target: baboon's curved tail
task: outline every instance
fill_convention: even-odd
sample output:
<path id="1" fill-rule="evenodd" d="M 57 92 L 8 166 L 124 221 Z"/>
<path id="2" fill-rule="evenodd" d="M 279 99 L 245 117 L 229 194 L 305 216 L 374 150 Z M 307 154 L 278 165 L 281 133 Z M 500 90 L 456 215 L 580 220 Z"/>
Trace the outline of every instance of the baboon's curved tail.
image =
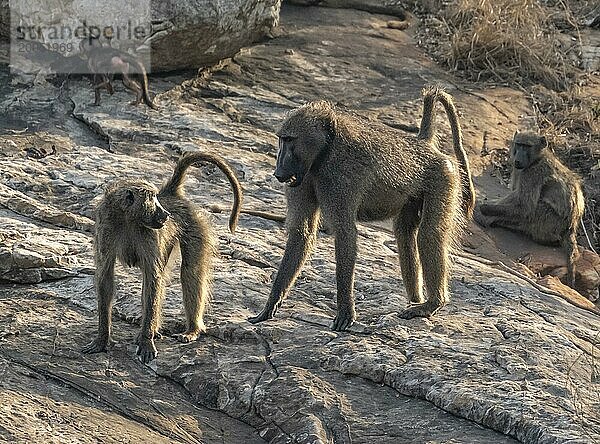
<path id="1" fill-rule="evenodd" d="M 430 86 L 423 91 L 424 100 L 423 107 L 423 114 L 419 131 L 418 138 L 430 141 L 432 141 L 435 134 L 435 119 L 434 108 L 436 100 L 440 102 L 444 108 L 448 118 L 452 132 L 454 152 L 459 163 L 462 185 L 462 203 L 464 214 L 471 218 L 475 204 L 475 193 L 470 170 L 468 158 L 464 149 L 462 133 L 457 114 L 452 97 L 440 88 L 436 86 Z"/>
<path id="2" fill-rule="evenodd" d="M 235 232 L 239 218 L 243 196 L 241 186 L 237 177 L 233 170 L 225 160 L 219 156 L 213 154 L 198 152 L 194 152 L 185 154 L 179 159 L 172 176 L 166 184 L 161 188 L 161 194 L 182 195 L 183 191 L 182 186 L 187 169 L 191 166 L 203 161 L 211 163 L 217 166 L 227 177 L 232 187 L 234 198 L 234 202 L 229 221 L 229 228 L 232 233 Z"/>
<path id="3" fill-rule="evenodd" d="M 136 64 L 138 70 L 141 78 L 141 84 L 144 102 L 152 109 L 158 109 L 158 107 L 150 97 L 149 92 L 147 73 L 145 68 L 143 64 L 139 61 L 133 58 L 132 62 Z"/>

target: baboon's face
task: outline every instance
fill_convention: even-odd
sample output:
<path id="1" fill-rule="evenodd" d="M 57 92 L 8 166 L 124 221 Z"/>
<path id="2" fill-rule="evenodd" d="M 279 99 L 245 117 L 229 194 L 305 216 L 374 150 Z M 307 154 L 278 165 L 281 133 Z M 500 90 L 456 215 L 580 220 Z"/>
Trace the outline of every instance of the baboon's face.
<path id="1" fill-rule="evenodd" d="M 311 168 L 321 152 L 325 149 L 327 141 L 327 134 L 324 123 L 317 119 L 309 119 L 301 114 L 296 114 L 287 119 L 278 132 L 279 140 L 279 150 L 274 175 L 279 182 L 285 183 L 291 187 L 300 186 L 306 174 Z"/>
<path id="2" fill-rule="evenodd" d="M 511 147 L 511 157 L 514 167 L 519 170 L 525 169 L 532 165 L 539 159 L 541 150 L 543 150 L 547 145 L 545 137 L 530 133 L 515 133 Z"/>
<path id="3" fill-rule="evenodd" d="M 153 229 L 158 229 L 162 228 L 170 216 L 170 214 L 161 204 L 158 199 L 156 188 L 148 184 L 140 184 L 136 186 L 127 186 L 122 189 L 119 194 L 120 205 L 126 216 L 129 221 L 134 223 L 138 223 L 145 227 Z"/>

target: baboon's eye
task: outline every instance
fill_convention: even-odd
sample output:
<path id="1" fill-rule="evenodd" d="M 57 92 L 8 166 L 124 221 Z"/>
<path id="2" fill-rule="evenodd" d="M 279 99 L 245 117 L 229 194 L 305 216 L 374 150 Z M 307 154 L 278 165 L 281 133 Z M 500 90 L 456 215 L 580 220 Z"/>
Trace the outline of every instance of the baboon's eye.
<path id="1" fill-rule="evenodd" d="M 127 206 L 129 206 L 133 204 L 135 199 L 134 193 L 130 190 L 127 190 L 125 197 L 125 202 Z"/>

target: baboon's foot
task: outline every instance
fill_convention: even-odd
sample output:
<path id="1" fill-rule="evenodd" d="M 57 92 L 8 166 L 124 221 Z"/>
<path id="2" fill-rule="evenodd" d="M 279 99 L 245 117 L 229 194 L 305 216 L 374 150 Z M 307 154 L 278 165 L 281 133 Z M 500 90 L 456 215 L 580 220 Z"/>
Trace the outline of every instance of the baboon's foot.
<path id="1" fill-rule="evenodd" d="M 196 330 L 190 330 L 183 333 L 173 335 L 173 337 L 177 339 L 180 342 L 185 343 L 189 343 L 197 340 L 200 334 L 204 330 L 198 329 Z"/>
<path id="2" fill-rule="evenodd" d="M 272 319 L 274 317 L 276 310 L 274 309 L 270 310 L 265 308 L 263 311 L 256 316 L 248 318 L 248 321 L 253 324 L 254 324 L 268 320 Z"/>
<path id="3" fill-rule="evenodd" d="M 107 347 L 112 341 L 107 337 L 103 337 L 99 336 L 86 346 L 82 349 L 82 353 L 89 354 L 97 353 L 106 351 Z"/>
<path id="4" fill-rule="evenodd" d="M 417 317 L 429 317 L 434 315 L 441 307 L 441 306 L 427 302 L 420 304 L 415 304 L 411 305 L 400 313 L 399 316 L 404 319 L 411 319 Z"/>
<path id="5" fill-rule="evenodd" d="M 140 336 L 138 344 L 136 351 L 136 355 L 138 355 L 141 362 L 146 364 L 155 359 L 158 353 L 153 340 L 142 336 Z"/>
<path id="6" fill-rule="evenodd" d="M 344 331 L 348 328 L 355 322 L 356 318 L 356 314 L 354 310 L 338 310 L 338 313 L 335 318 L 332 325 L 331 329 L 334 331 Z"/>

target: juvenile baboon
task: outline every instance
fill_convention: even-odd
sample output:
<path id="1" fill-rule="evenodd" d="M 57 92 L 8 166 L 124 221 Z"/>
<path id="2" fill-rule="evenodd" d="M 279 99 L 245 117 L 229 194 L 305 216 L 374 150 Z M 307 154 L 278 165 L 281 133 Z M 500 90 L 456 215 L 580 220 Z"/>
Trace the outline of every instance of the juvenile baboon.
<path id="1" fill-rule="evenodd" d="M 480 206 L 481 215 L 477 214 L 476 221 L 485 226 L 498 226 L 521 232 L 529 236 L 535 241 L 542 244 L 563 246 L 567 255 L 568 271 L 567 282 L 572 287 L 575 279 L 575 262 L 579 255 L 576 238 L 576 231 L 584 212 L 584 201 L 580 177 L 563 165 L 548 147 L 545 137 L 531 132 L 521 132 L 514 135 L 510 150 L 510 159 L 512 164 L 511 183 L 511 192 L 493 204 L 484 204 Z"/>
<path id="2" fill-rule="evenodd" d="M 193 153 L 182 156 L 176 166 L 172 177 L 159 191 L 153 184 L 139 180 L 125 180 L 116 182 L 109 187 L 96 212 L 95 255 L 96 272 L 95 283 L 98 301 L 99 331 L 98 337 L 82 350 L 87 354 L 105 351 L 111 335 L 111 311 L 115 290 L 114 268 L 117 257 L 123 265 L 139 267 L 142 271 L 142 325 L 136 341 L 138 347 L 136 352 L 145 364 L 157 356 L 154 339 L 158 333 L 160 321 L 160 308 L 165 289 L 168 260 L 174 247 L 179 244 L 181 255 L 181 281 L 187 329 L 177 337 L 182 342 L 194 341 L 205 329 L 203 317 L 209 297 L 215 241 L 209 221 L 194 206 L 184 195 L 182 184 L 187 168 L 202 161 L 208 161 L 218 166 L 226 175 L 233 189 L 234 203 L 229 221 L 229 229 L 234 232 L 238 221 L 242 199 L 241 187 L 234 172 L 221 157 L 205 153 Z"/>
<path id="3" fill-rule="evenodd" d="M 474 204 L 474 193 L 467 158 L 463 148 L 461 130 L 451 96 L 434 86 L 424 90 L 423 115 L 419 134 L 415 136 L 400 133 L 383 125 L 368 121 L 352 114 L 340 112 L 327 102 L 309 103 L 290 113 L 279 131 L 279 150 L 274 175 L 281 182 L 286 183 L 288 239 L 282 261 L 266 305 L 262 312 L 249 320 L 254 323 L 272 318 L 297 277 L 316 240 L 316 231 L 322 217 L 335 236 L 337 295 L 337 315 L 331 328 L 340 332 L 350 326 L 356 318 L 353 291 L 354 273 L 357 248 L 357 221 L 371 221 L 393 218 L 404 284 L 412 305 L 401 313 L 401 317 L 430 316 L 448 301 L 448 282 L 449 250 L 461 218 L 470 215 Z M 451 125 L 457 162 L 437 149 L 434 126 L 434 105 L 437 100 L 443 105 Z M 421 273 L 423 273 L 428 296 L 427 302 L 422 296 Z"/>
<path id="4" fill-rule="evenodd" d="M 149 95 L 147 74 L 144 65 L 133 56 L 127 53 L 111 47 L 103 46 L 93 38 L 88 45 L 80 45 L 87 58 L 88 68 L 93 77 L 95 97 L 94 105 L 100 105 L 100 90 L 105 88 L 110 95 L 114 94 L 114 89 L 112 85 L 112 81 L 114 74 L 120 74 L 124 86 L 136 94 L 136 99 L 130 103 L 137 106 L 143 100 L 150 108 L 157 109 L 157 107 Z M 135 75 L 136 73 L 139 77 L 140 81 L 139 83 L 130 76 Z"/>

